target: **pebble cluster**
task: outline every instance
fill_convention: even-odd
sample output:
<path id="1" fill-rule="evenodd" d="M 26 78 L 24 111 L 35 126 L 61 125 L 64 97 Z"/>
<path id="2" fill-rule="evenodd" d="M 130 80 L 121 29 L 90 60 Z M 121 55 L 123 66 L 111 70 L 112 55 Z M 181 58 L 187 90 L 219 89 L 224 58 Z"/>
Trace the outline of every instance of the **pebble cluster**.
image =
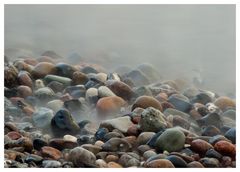
<path id="1" fill-rule="evenodd" d="M 137 167 L 148 168 L 167 168 L 188 167 L 192 168 L 215 167 L 236 167 L 236 131 L 235 127 L 236 103 L 232 98 L 221 96 L 213 92 L 190 86 L 180 79 L 172 80 L 161 80 L 155 68 L 149 64 L 141 64 L 134 68 L 123 66 L 110 73 L 103 67 L 99 65 L 81 62 L 75 65 L 71 65 L 64 62 L 52 51 L 44 53 L 40 58 L 23 58 L 10 62 L 5 56 L 4 82 L 4 168 L 25 168 L 29 167 L 54 168 L 92 167 L 109 168 Z"/>

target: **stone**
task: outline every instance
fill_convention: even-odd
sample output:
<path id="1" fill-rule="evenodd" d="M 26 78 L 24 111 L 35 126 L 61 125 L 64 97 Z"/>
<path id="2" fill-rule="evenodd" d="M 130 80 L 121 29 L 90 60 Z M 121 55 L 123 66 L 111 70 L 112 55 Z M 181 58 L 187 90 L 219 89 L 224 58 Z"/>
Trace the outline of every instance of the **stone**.
<path id="1" fill-rule="evenodd" d="M 105 159 L 105 160 L 107 163 L 110 162 L 118 162 L 119 158 L 117 155 L 108 155 Z"/>
<path id="2" fill-rule="evenodd" d="M 83 73 L 79 71 L 75 71 L 72 76 L 72 80 L 74 85 L 85 85 L 89 80 L 86 74 Z"/>
<path id="3" fill-rule="evenodd" d="M 148 150 L 144 152 L 143 155 L 144 160 L 146 160 L 151 157 L 156 155 L 158 154 L 154 151 L 152 150 Z"/>
<path id="4" fill-rule="evenodd" d="M 120 163 L 118 164 L 120 164 L 124 167 L 138 166 L 140 165 L 140 161 L 132 156 L 126 153 L 124 153 L 120 158 L 118 162 Z"/>
<path id="5" fill-rule="evenodd" d="M 158 160 L 154 160 L 147 163 L 146 166 L 148 168 L 174 168 L 174 166 L 171 161 L 170 161 L 166 159 L 156 159 Z"/>
<path id="6" fill-rule="evenodd" d="M 115 162 L 109 162 L 107 165 L 108 168 L 121 168 L 123 167 L 119 164 Z"/>
<path id="7" fill-rule="evenodd" d="M 205 116 L 200 119 L 196 120 L 199 126 L 207 126 L 212 125 L 218 128 L 221 128 L 223 126 L 223 122 L 221 116 L 219 114 L 215 113 L 211 113 Z"/>
<path id="8" fill-rule="evenodd" d="M 56 81 L 51 81 L 51 83 L 50 81 L 48 85 L 47 83 L 47 87 L 51 88 L 53 91 L 57 93 L 58 92 L 62 92 L 64 90 L 65 86 L 63 83 Z"/>
<path id="9" fill-rule="evenodd" d="M 152 107 L 148 107 L 142 112 L 141 117 L 139 124 L 139 126 L 142 131 L 149 132 L 157 132 L 161 130 L 166 128 L 167 126 L 167 122 L 166 122 L 164 114 L 163 114 L 158 110 Z"/>
<path id="10" fill-rule="evenodd" d="M 214 145 L 214 149 L 223 155 L 235 156 L 236 154 L 236 149 L 235 145 L 232 144 L 232 143 L 222 140 L 223 141 L 219 141 Z"/>
<path id="11" fill-rule="evenodd" d="M 120 151 L 124 152 L 128 151 L 131 147 L 131 146 L 126 140 L 119 138 L 112 138 L 106 142 L 102 145 L 103 150 L 105 151 L 109 151 L 113 152 Z"/>
<path id="12" fill-rule="evenodd" d="M 236 144 L 236 128 L 230 128 L 224 135 L 227 139 L 232 140 L 230 141 L 234 144 Z"/>
<path id="13" fill-rule="evenodd" d="M 58 99 L 50 101 L 49 101 L 46 106 L 51 109 L 55 112 L 56 112 L 62 108 L 63 108 L 63 101 L 62 101 Z"/>
<path id="14" fill-rule="evenodd" d="M 104 86 L 100 86 L 98 89 L 98 94 L 100 98 L 105 97 L 116 96 L 108 87 Z"/>
<path id="15" fill-rule="evenodd" d="M 40 164 L 43 160 L 44 159 L 40 156 L 34 154 L 30 154 L 25 158 L 25 162 L 28 163 L 35 162 L 33 163 Z"/>
<path id="16" fill-rule="evenodd" d="M 143 132 L 138 136 L 137 141 L 137 142 L 139 145 L 143 145 L 147 143 L 155 134 L 154 132 Z"/>
<path id="17" fill-rule="evenodd" d="M 49 74 L 54 74 L 56 72 L 53 64 L 48 62 L 41 62 L 39 63 L 35 66 L 34 67 L 31 73 L 31 74 L 35 79 L 42 78 Z"/>
<path id="18" fill-rule="evenodd" d="M 120 111 L 121 107 L 123 107 L 127 104 L 126 103 L 121 97 L 115 96 L 111 96 L 109 97 L 105 97 L 101 98 L 97 101 L 96 108 L 98 113 L 101 114 L 107 114 L 116 112 Z"/>
<path id="19" fill-rule="evenodd" d="M 7 135 L 11 140 L 17 140 L 23 136 L 18 132 L 14 131 L 10 131 L 12 132 L 8 132 Z"/>
<path id="20" fill-rule="evenodd" d="M 52 119 L 54 115 L 53 116 L 53 112 L 52 110 L 48 108 L 41 107 L 35 111 L 32 116 L 32 119 L 35 126 L 43 129 L 50 127 L 51 122 L 51 118 Z"/>
<path id="21" fill-rule="evenodd" d="M 162 107 L 160 102 L 156 99 L 152 97 L 148 96 L 141 96 L 137 98 L 134 103 L 132 107 L 132 112 L 135 108 L 139 107 L 145 109 L 149 107 L 152 107 L 157 109 L 162 112 Z"/>
<path id="22" fill-rule="evenodd" d="M 220 108 L 220 109 L 224 111 L 225 110 L 229 107 L 235 108 L 236 106 L 236 102 L 233 100 L 227 97 L 221 96 L 222 97 L 218 97 L 215 101 L 214 104 Z"/>
<path id="23" fill-rule="evenodd" d="M 40 152 L 41 152 L 42 157 L 47 158 L 54 159 L 52 160 L 57 160 L 61 158 L 62 157 L 62 153 L 58 150 L 52 147 L 48 146 L 43 146 L 45 147 L 42 147 Z"/>
<path id="24" fill-rule="evenodd" d="M 133 98 L 134 93 L 130 86 L 129 86 L 123 82 L 115 80 L 109 80 L 106 82 L 106 86 L 116 95 L 127 101 L 131 100 L 132 96 Z"/>
<path id="25" fill-rule="evenodd" d="M 150 80 L 148 78 L 141 70 L 135 69 L 133 70 L 128 73 L 127 73 L 125 77 L 130 78 L 133 82 L 134 85 L 139 86 L 146 85 L 150 84 Z"/>
<path id="26" fill-rule="evenodd" d="M 59 63 L 55 65 L 56 75 L 69 78 L 72 78 L 74 72 L 78 71 L 77 70 L 75 67 L 65 63 Z"/>
<path id="27" fill-rule="evenodd" d="M 198 94 L 190 100 L 192 101 L 190 102 L 195 103 L 200 103 L 204 105 L 205 105 L 210 102 L 212 102 L 212 98 L 206 93 L 203 92 Z"/>
<path id="28" fill-rule="evenodd" d="M 206 157 L 215 158 L 219 160 L 223 157 L 222 156 L 220 153 L 213 149 L 209 149 L 206 153 L 205 155 Z"/>
<path id="29" fill-rule="evenodd" d="M 232 119 L 235 120 L 236 120 L 236 111 L 232 109 L 229 109 L 225 111 L 224 112 L 222 115 L 223 117 L 227 117 Z"/>
<path id="30" fill-rule="evenodd" d="M 221 131 L 216 127 L 212 125 L 205 127 L 202 131 L 202 136 L 213 136 L 221 134 Z"/>
<path id="31" fill-rule="evenodd" d="M 189 130 L 190 126 L 191 126 L 189 122 L 190 121 L 188 121 L 181 117 L 182 116 L 175 115 L 174 117 L 173 115 L 172 124 L 175 128 L 175 126 L 179 126 L 185 129 Z"/>
<path id="32" fill-rule="evenodd" d="M 231 142 L 229 141 L 231 140 L 229 140 L 225 137 L 222 135 L 218 135 L 214 136 L 209 139 L 209 143 L 213 145 L 215 145 L 215 143 L 218 143 L 216 142 L 223 140 Z"/>
<path id="33" fill-rule="evenodd" d="M 169 152 L 179 151 L 180 150 L 184 147 L 185 141 L 185 136 L 183 132 L 178 129 L 174 128 L 169 128 L 171 129 L 166 129 L 157 139 L 155 145 L 157 150 L 161 150 L 163 151 L 165 150 Z"/>
<path id="34" fill-rule="evenodd" d="M 101 159 L 97 159 L 95 163 L 98 168 L 107 168 L 108 167 L 106 162 L 105 161 Z"/>
<path id="35" fill-rule="evenodd" d="M 183 97 L 178 97 L 177 94 L 175 94 L 171 95 L 168 99 L 168 103 L 169 102 L 178 110 L 186 113 L 190 111 L 192 109 L 192 105 L 187 101 L 182 98 Z M 187 97 L 186 99 L 188 100 Z"/>
<path id="36" fill-rule="evenodd" d="M 165 158 L 173 163 L 172 164 L 176 167 L 178 167 L 182 168 L 187 167 L 187 163 L 185 162 L 186 161 L 181 158 L 181 157 L 174 155 L 170 155 Z"/>
<path id="37" fill-rule="evenodd" d="M 64 135 L 63 138 L 64 140 L 73 142 L 77 142 L 77 137 L 70 135 Z"/>
<path id="38" fill-rule="evenodd" d="M 209 149 L 213 149 L 213 146 L 207 142 L 203 140 L 199 139 L 195 139 L 197 140 L 193 140 L 190 145 L 191 145 L 191 148 L 192 150 L 201 154 L 205 154 Z"/>
<path id="39" fill-rule="evenodd" d="M 21 85 L 17 87 L 17 93 L 19 97 L 25 98 L 29 96 L 32 96 L 33 92 L 32 94 L 32 90 L 29 86 Z"/>
<path id="40" fill-rule="evenodd" d="M 137 94 L 138 98 L 140 96 L 145 96 L 143 95 L 147 96 L 151 96 L 152 97 L 153 96 L 151 90 L 146 86 L 139 86 L 141 87 L 137 87 L 133 88 L 133 90 L 136 96 Z"/>
<path id="41" fill-rule="evenodd" d="M 188 120 L 188 119 L 190 115 L 186 113 L 180 111 L 176 109 L 170 108 L 168 108 L 162 113 L 166 116 L 172 115 L 175 116 L 179 116 L 186 120 Z"/>
<path id="42" fill-rule="evenodd" d="M 62 164 L 58 161 L 54 160 L 45 160 L 42 162 L 42 166 L 45 168 L 60 168 Z"/>
<path id="43" fill-rule="evenodd" d="M 89 166 L 87 167 L 95 166 L 96 158 L 96 156 L 91 152 L 81 147 L 75 147 L 77 148 L 73 148 L 69 153 L 69 160 L 75 165 L 73 166 L 80 167 Z"/>
<path id="44" fill-rule="evenodd" d="M 196 161 L 193 161 L 187 164 L 188 169 L 189 168 L 204 168 L 204 167 L 201 163 Z"/>
<path id="45" fill-rule="evenodd" d="M 53 138 L 55 139 L 51 139 L 49 142 L 49 146 L 50 146 L 57 149 L 62 151 L 64 149 L 71 149 L 78 146 L 77 142 L 74 142 L 59 138 Z"/>
<path id="46" fill-rule="evenodd" d="M 44 81 L 48 83 L 53 82 L 51 81 L 56 81 L 62 84 L 66 87 L 66 86 L 70 86 L 72 82 L 73 81 L 69 78 L 55 75 L 47 75 L 44 77 Z"/>
<path id="47" fill-rule="evenodd" d="M 198 161 L 205 167 L 210 168 L 219 168 L 220 166 L 220 161 L 219 163 L 218 159 L 214 158 L 203 158 Z"/>
<path id="48" fill-rule="evenodd" d="M 84 144 L 82 145 L 81 146 L 81 147 L 95 154 L 95 155 L 102 150 L 101 146 L 94 145 L 90 144 Z"/>
<path id="49" fill-rule="evenodd" d="M 125 117 L 120 117 L 112 119 L 106 120 L 101 122 L 100 127 L 101 128 L 106 128 L 111 131 L 111 130 L 116 129 L 120 130 L 123 133 L 127 133 L 129 127 L 130 127 L 134 124 L 131 121 L 130 117 L 128 116 L 123 116 Z"/>
<path id="50" fill-rule="evenodd" d="M 42 147 L 49 145 L 48 144 L 45 140 L 38 138 L 37 138 L 33 140 L 33 145 L 34 149 L 40 151 Z"/>

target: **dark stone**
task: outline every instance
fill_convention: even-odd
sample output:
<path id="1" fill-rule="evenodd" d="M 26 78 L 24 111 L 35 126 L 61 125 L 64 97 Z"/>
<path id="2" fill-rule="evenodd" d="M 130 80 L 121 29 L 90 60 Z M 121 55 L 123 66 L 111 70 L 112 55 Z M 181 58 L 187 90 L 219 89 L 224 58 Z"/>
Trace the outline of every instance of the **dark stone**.
<path id="1" fill-rule="evenodd" d="M 172 162 L 172 163 L 175 167 L 179 167 L 182 168 L 187 167 L 187 163 L 180 157 L 175 155 L 172 155 L 168 156 L 165 158 Z"/>
<path id="2" fill-rule="evenodd" d="M 201 126 L 206 126 L 213 125 L 217 127 L 217 128 L 221 128 L 223 126 L 223 122 L 221 116 L 219 114 L 215 113 L 211 113 L 205 116 L 200 119 L 196 120 L 198 124 L 201 128 Z"/>
<path id="3" fill-rule="evenodd" d="M 171 96 L 168 98 L 168 102 L 170 102 L 176 109 L 180 111 L 188 113 L 186 112 L 188 112 L 192 109 L 192 105 L 186 101 L 175 96 Z"/>
<path id="4" fill-rule="evenodd" d="M 104 128 L 99 128 L 97 132 L 95 134 L 96 140 L 100 140 L 104 141 L 104 136 L 109 132 L 108 129 Z"/>
<path id="5" fill-rule="evenodd" d="M 213 149 L 209 149 L 206 153 L 205 156 L 208 157 L 212 158 L 216 158 L 220 160 L 222 157 L 222 155 L 220 153 Z"/>
<path id="6" fill-rule="evenodd" d="M 236 144 L 236 128 L 232 128 L 230 129 L 226 132 L 224 136 L 228 139 L 232 141 L 233 144 Z"/>
<path id="7" fill-rule="evenodd" d="M 157 138 L 166 130 L 162 130 L 160 131 L 153 136 L 146 144 L 152 147 L 155 147 L 155 142 L 156 144 Z"/>
<path id="8" fill-rule="evenodd" d="M 193 103 L 200 103 L 205 105 L 206 104 L 210 102 L 212 102 L 212 100 L 210 96 L 205 93 L 200 93 L 194 97 L 191 101 Z"/>
<path id="9" fill-rule="evenodd" d="M 87 66 L 85 67 L 80 71 L 86 74 L 91 73 L 98 73 L 98 71 L 93 68 L 89 66 Z"/>
<path id="10" fill-rule="evenodd" d="M 33 140 L 33 145 L 34 149 L 40 151 L 42 147 L 49 145 L 47 143 L 47 142 L 39 138 L 37 138 Z"/>
<path id="11" fill-rule="evenodd" d="M 72 66 L 68 64 L 63 63 L 59 63 L 55 65 L 56 71 L 56 73 L 57 75 L 69 78 L 72 78 L 73 73 L 78 70 Z"/>
<path id="12" fill-rule="evenodd" d="M 96 140 L 97 139 L 93 136 L 89 135 L 83 135 L 79 137 L 78 136 L 77 142 L 79 145 L 88 144 L 94 144 Z"/>
<path id="13" fill-rule="evenodd" d="M 221 132 L 217 127 L 216 127 L 212 125 L 205 127 L 202 132 L 202 136 L 214 136 L 222 133 Z"/>

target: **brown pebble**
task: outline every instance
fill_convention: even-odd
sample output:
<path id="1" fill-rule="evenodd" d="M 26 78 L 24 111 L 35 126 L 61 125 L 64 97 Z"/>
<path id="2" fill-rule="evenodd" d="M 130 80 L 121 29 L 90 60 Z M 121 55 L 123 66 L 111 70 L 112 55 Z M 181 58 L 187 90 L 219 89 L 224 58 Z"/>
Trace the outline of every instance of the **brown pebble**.
<path id="1" fill-rule="evenodd" d="M 212 148 L 213 148 L 213 146 L 207 142 L 201 139 L 195 139 L 197 140 L 193 140 L 190 145 L 191 145 L 191 149 L 196 152 L 201 154 L 205 154 L 207 151 L 208 150 Z"/>
<path id="2" fill-rule="evenodd" d="M 218 98 L 217 98 L 215 102 L 213 103 L 220 108 L 222 110 L 224 110 L 228 107 L 236 107 L 236 102 L 233 100 L 227 97 L 222 96 Z"/>
<path id="3" fill-rule="evenodd" d="M 140 133 L 140 131 L 137 125 L 133 125 L 129 127 L 127 131 L 127 134 L 133 136 L 138 136 Z"/>
<path id="4" fill-rule="evenodd" d="M 151 161 L 145 165 L 147 166 L 145 167 L 152 168 L 175 168 L 171 161 L 164 159 L 158 159 L 156 160 Z"/>
<path id="5" fill-rule="evenodd" d="M 18 75 L 18 81 L 20 85 L 24 85 L 29 87 L 32 88 L 33 84 L 33 82 L 30 76 L 29 77 L 30 74 L 24 71 L 25 72 L 21 71 L 20 71 Z"/>
<path id="6" fill-rule="evenodd" d="M 21 133 L 20 135 L 19 132 L 13 131 L 9 132 L 7 135 L 10 139 L 14 140 L 17 140 L 22 137 Z"/>
<path id="7" fill-rule="evenodd" d="M 119 157 L 115 155 L 108 155 L 105 159 L 105 160 L 107 163 L 110 162 L 117 162 L 119 159 Z"/>
<path id="8" fill-rule="evenodd" d="M 109 97 L 104 97 L 98 100 L 97 104 L 96 105 L 97 112 L 100 114 L 107 114 L 115 112 L 120 111 L 120 108 L 126 105 L 126 103 L 121 97 L 115 96 L 111 96 Z"/>
<path id="9" fill-rule="evenodd" d="M 227 156 L 223 156 L 221 160 L 221 163 L 222 167 L 231 167 L 232 163 L 232 161 L 231 157 Z"/>
<path id="10" fill-rule="evenodd" d="M 22 86 L 18 86 L 17 89 L 17 90 L 19 97 L 25 98 L 32 95 L 32 89 L 31 88 L 27 86 L 21 85 Z"/>
<path id="11" fill-rule="evenodd" d="M 78 85 L 83 84 L 83 85 L 87 83 L 88 82 L 88 78 L 87 75 L 79 71 L 77 71 L 73 73 L 72 80 L 74 85 Z"/>
<path id="12" fill-rule="evenodd" d="M 56 160 L 60 159 L 62 157 L 62 153 L 58 150 L 52 147 L 46 146 L 45 146 L 41 148 L 41 153 L 43 157 Z"/>
<path id="13" fill-rule="evenodd" d="M 214 145 L 214 149 L 220 153 L 224 155 L 235 156 L 236 154 L 236 149 L 235 145 L 234 145 L 231 143 L 223 140 L 218 142 Z"/>
<path id="14" fill-rule="evenodd" d="M 35 66 L 34 67 L 31 73 L 32 75 L 35 79 L 42 78 L 49 74 L 54 74 L 55 72 L 54 64 L 47 62 L 41 62 L 39 63 Z"/>
<path id="15" fill-rule="evenodd" d="M 110 162 L 107 164 L 108 168 L 121 168 L 123 167 L 119 164 L 115 162 Z"/>
<path id="16" fill-rule="evenodd" d="M 189 163 L 188 163 L 187 167 L 192 168 L 204 168 L 204 167 L 200 162 L 194 161 Z"/>
<path id="17" fill-rule="evenodd" d="M 156 99 L 152 97 L 148 96 L 141 96 L 137 98 L 132 107 L 132 112 L 135 108 L 140 107 L 144 109 L 149 107 L 153 107 L 161 111 L 162 113 L 162 109 L 163 110 L 160 102 Z"/>

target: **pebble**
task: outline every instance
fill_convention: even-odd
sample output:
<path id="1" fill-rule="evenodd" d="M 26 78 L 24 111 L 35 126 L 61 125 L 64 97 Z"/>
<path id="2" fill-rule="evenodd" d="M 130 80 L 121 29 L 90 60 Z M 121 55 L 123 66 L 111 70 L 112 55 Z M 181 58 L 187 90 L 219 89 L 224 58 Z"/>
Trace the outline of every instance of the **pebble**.
<path id="1" fill-rule="evenodd" d="M 59 150 L 68 149 L 73 149 L 73 148 L 78 146 L 77 142 L 74 142 L 59 138 L 53 138 L 55 139 L 51 139 L 49 142 L 49 146 L 50 146 Z"/>
<path id="2" fill-rule="evenodd" d="M 213 149 L 213 146 L 207 142 L 203 140 L 199 139 L 195 139 L 197 140 L 193 140 L 190 145 L 191 145 L 191 148 L 192 150 L 201 154 L 205 154 L 209 149 Z"/>
<path id="3" fill-rule="evenodd" d="M 118 162 L 119 158 L 118 156 L 114 155 L 108 155 L 105 159 L 105 160 L 107 163 L 110 162 Z"/>
<path id="4" fill-rule="evenodd" d="M 180 168 L 182 168 L 187 167 L 187 163 L 180 157 L 175 155 L 170 155 L 165 158 L 170 161 L 171 161 L 174 166 Z"/>
<path id="5" fill-rule="evenodd" d="M 225 111 L 224 112 L 222 115 L 223 117 L 227 117 L 232 119 L 235 120 L 236 120 L 236 111 L 232 109 L 229 109 Z"/>
<path id="6" fill-rule="evenodd" d="M 157 109 L 162 112 L 162 107 L 160 102 L 156 99 L 152 97 L 148 96 L 141 96 L 137 98 L 134 103 L 132 107 L 132 112 L 135 108 L 139 107 L 145 109 L 149 107 L 153 107 L 153 108 Z"/>
<path id="7" fill-rule="evenodd" d="M 210 102 L 212 102 L 212 98 L 206 93 L 200 93 L 198 94 L 190 100 L 192 101 L 190 102 L 195 103 L 200 103 L 204 105 L 205 105 Z"/>
<path id="8" fill-rule="evenodd" d="M 96 108 L 98 113 L 101 114 L 107 114 L 116 112 L 120 111 L 121 107 L 123 107 L 127 104 L 126 103 L 121 97 L 116 96 L 113 96 L 109 97 L 105 97 L 101 98 L 97 101 Z"/>
<path id="9" fill-rule="evenodd" d="M 192 106 L 188 101 L 187 102 L 188 98 L 185 99 L 181 97 L 179 97 L 175 94 L 173 95 L 172 95 L 168 98 L 168 102 L 170 102 L 176 109 L 180 111 L 188 113 L 186 112 L 189 112 L 192 108 Z"/>
<path id="10" fill-rule="evenodd" d="M 166 122 L 164 114 L 162 114 L 159 110 L 152 107 L 148 107 L 142 112 L 141 117 L 139 124 L 141 130 L 145 132 L 158 132 L 158 131 L 166 128 L 167 126 L 167 122 Z"/>
<path id="11" fill-rule="evenodd" d="M 197 120 L 198 125 L 201 126 L 207 126 L 212 125 L 218 128 L 221 128 L 223 126 L 223 122 L 221 116 L 219 114 L 215 113 L 211 113 L 205 116 L 200 119 Z"/>
<path id="12" fill-rule="evenodd" d="M 101 159 L 97 159 L 95 163 L 98 168 L 107 168 L 108 167 L 106 162 L 105 161 Z"/>
<path id="13" fill-rule="evenodd" d="M 17 93 L 19 97 L 25 98 L 29 96 L 32 96 L 33 92 L 32 94 L 32 89 L 28 86 L 21 85 L 17 87 Z"/>
<path id="14" fill-rule="evenodd" d="M 77 71 L 77 70 L 74 66 L 64 63 L 59 63 L 55 65 L 56 74 L 59 76 L 67 77 L 68 78 L 72 78 L 73 73 Z"/>
<path id="15" fill-rule="evenodd" d="M 213 136 L 221 134 L 221 131 L 216 127 L 212 125 L 205 127 L 202 131 L 202 136 Z"/>
<path id="16" fill-rule="evenodd" d="M 162 113 L 166 116 L 172 115 L 175 116 L 179 116 L 186 120 L 188 120 L 188 119 L 190 115 L 188 115 L 188 114 L 172 108 L 168 108 Z"/>
<path id="17" fill-rule="evenodd" d="M 235 145 L 232 144 L 232 143 L 222 140 L 223 141 L 219 141 L 214 145 L 214 149 L 223 155 L 235 156 L 236 154 L 236 149 Z"/>
<path id="18" fill-rule="evenodd" d="M 89 167 L 93 167 L 97 164 L 95 164 L 96 160 L 96 156 L 91 152 L 81 147 L 76 147 L 71 150 L 70 149 L 69 156 L 69 160 L 77 167 L 82 167 L 86 166 Z"/>
<path id="19" fill-rule="evenodd" d="M 14 131 L 10 131 L 12 132 L 8 132 L 7 135 L 11 140 L 17 140 L 23 136 L 18 132 Z"/>
<path id="20" fill-rule="evenodd" d="M 42 78 L 49 74 L 53 74 L 57 71 L 55 71 L 55 67 L 52 63 L 46 62 L 41 62 L 39 63 L 35 66 L 34 67 L 31 73 L 32 76 L 36 79 Z"/>
<path id="21" fill-rule="evenodd" d="M 137 141 L 137 142 L 139 145 L 143 145 L 147 143 L 155 134 L 154 132 L 143 132 L 138 136 Z"/>
<path id="22" fill-rule="evenodd" d="M 118 164 L 120 164 L 124 167 L 125 167 L 139 166 L 140 165 L 140 161 L 132 156 L 126 153 L 124 153 L 120 158 L 118 162 L 120 163 Z"/>
<path id="23" fill-rule="evenodd" d="M 108 168 L 121 168 L 123 167 L 119 164 L 115 162 L 109 162 L 107 165 Z"/>
<path id="24" fill-rule="evenodd" d="M 213 149 L 209 149 L 206 153 L 205 155 L 206 157 L 215 158 L 219 160 L 223 157 L 222 156 L 220 153 Z"/>
<path id="25" fill-rule="evenodd" d="M 158 160 L 154 160 L 147 163 L 146 166 L 148 168 L 174 168 L 174 166 L 171 161 L 170 161 L 166 159 L 156 159 Z"/>
<path id="26" fill-rule="evenodd" d="M 222 97 L 217 98 L 214 103 L 214 104 L 222 110 L 226 110 L 226 108 L 231 107 L 235 108 L 236 106 L 236 102 L 233 100 L 227 97 L 222 96 Z"/>
<path id="27" fill-rule="evenodd" d="M 34 154 L 30 154 L 25 158 L 25 162 L 28 163 L 33 162 L 37 164 L 40 164 L 43 160 L 44 159 L 40 156 Z"/>
<path id="28" fill-rule="evenodd" d="M 220 161 L 219 163 L 218 159 L 214 158 L 205 158 L 207 157 L 200 159 L 199 161 L 204 167 L 211 168 L 219 168 L 220 166 Z"/>
<path id="29" fill-rule="evenodd" d="M 52 160 L 57 160 L 61 158 L 62 156 L 62 154 L 59 150 L 49 146 L 46 146 L 42 147 L 40 151 L 42 156 L 42 157 L 47 158 L 54 159 Z"/>
<path id="30" fill-rule="evenodd" d="M 131 79 L 134 85 L 138 86 L 150 84 L 150 80 L 148 78 L 141 70 L 135 69 L 126 74 L 126 77 Z"/>
<path id="31" fill-rule="evenodd" d="M 45 168 L 60 168 L 62 164 L 58 161 L 54 160 L 45 160 L 42 162 L 42 166 Z"/>
<path id="32" fill-rule="evenodd" d="M 42 147 L 49 145 L 48 144 L 45 140 L 38 138 L 37 138 L 33 140 L 33 145 L 34 149 L 40 151 Z"/>
<path id="33" fill-rule="evenodd" d="M 74 85 L 85 85 L 89 80 L 86 74 L 83 73 L 79 71 L 75 71 L 72 75 L 72 80 Z"/>
<path id="34" fill-rule="evenodd" d="M 54 115 L 52 114 L 54 113 L 51 109 L 42 107 L 41 106 L 38 110 L 33 113 L 32 118 L 34 125 L 38 127 L 43 129 L 47 127 L 48 128 L 50 127 L 51 119 L 52 119 Z"/>
<path id="35" fill-rule="evenodd" d="M 116 96 L 108 87 L 104 86 L 100 86 L 98 89 L 98 94 L 100 98 L 105 97 Z"/>
<path id="36" fill-rule="evenodd" d="M 73 142 L 77 142 L 77 137 L 70 135 L 64 135 L 63 138 L 64 140 Z"/>
<path id="37" fill-rule="evenodd" d="M 131 147 L 131 146 L 126 140 L 119 138 L 112 138 L 110 139 L 102 145 L 103 150 L 106 151 L 114 152 L 119 151 L 125 152 L 129 150 Z"/>
<path id="38" fill-rule="evenodd" d="M 196 161 L 193 161 L 189 163 L 188 162 L 187 167 L 192 168 L 204 168 L 204 167 L 200 162 Z"/>
<path id="39" fill-rule="evenodd" d="M 51 81 L 56 81 L 62 84 L 66 87 L 66 86 L 70 86 L 72 82 L 73 81 L 69 78 L 55 75 L 47 75 L 44 77 L 44 81 L 48 83 L 53 82 Z"/>
<path id="40" fill-rule="evenodd" d="M 144 160 L 146 160 L 153 156 L 157 155 L 158 154 L 154 151 L 152 150 L 148 150 L 144 152 L 143 155 Z"/>
<path id="41" fill-rule="evenodd" d="M 236 144 L 236 128 L 230 128 L 224 135 L 227 139 L 232 140 L 230 141 L 234 144 Z"/>
<path id="42" fill-rule="evenodd" d="M 58 99 L 50 101 L 49 101 L 46 106 L 51 109 L 55 112 L 59 111 L 62 107 L 63 109 L 63 101 L 62 101 Z"/>
<path id="43" fill-rule="evenodd" d="M 106 128 L 110 131 L 114 130 L 112 129 L 117 129 L 123 133 L 127 133 L 129 127 L 130 127 L 134 124 L 131 121 L 130 117 L 128 116 L 123 116 L 125 117 L 120 117 L 112 119 L 106 120 L 101 122 L 100 127 L 101 128 Z"/>
<path id="44" fill-rule="evenodd" d="M 174 128 L 169 128 L 171 129 L 166 129 L 157 139 L 155 145 L 157 150 L 161 150 L 163 151 L 165 150 L 169 152 L 179 151 L 180 150 L 184 147 L 185 141 L 185 136 L 183 132 L 178 129 Z"/>

